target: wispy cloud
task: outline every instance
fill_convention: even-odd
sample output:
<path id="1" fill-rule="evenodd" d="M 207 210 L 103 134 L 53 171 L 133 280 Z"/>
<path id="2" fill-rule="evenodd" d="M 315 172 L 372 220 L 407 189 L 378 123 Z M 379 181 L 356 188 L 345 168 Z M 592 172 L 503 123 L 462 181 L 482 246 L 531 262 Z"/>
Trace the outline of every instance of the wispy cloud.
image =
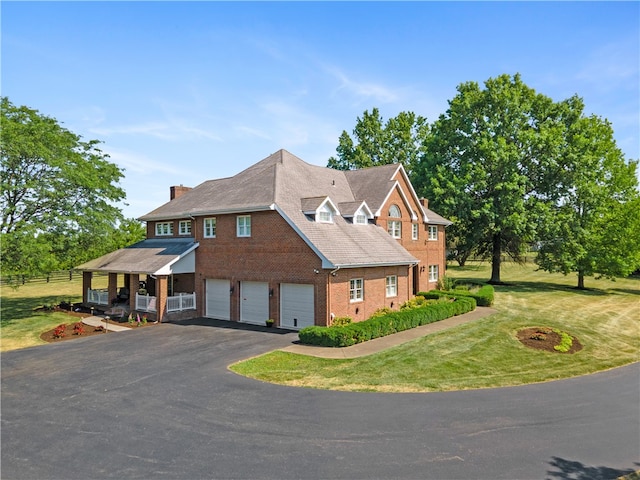
<path id="1" fill-rule="evenodd" d="M 398 96 L 397 92 L 381 84 L 368 81 L 359 81 L 355 80 L 338 68 L 334 66 L 325 66 L 325 71 L 338 80 L 339 84 L 334 91 L 344 90 L 357 97 L 367 99 L 372 99 L 377 102 L 384 103 L 390 103 L 398 100 Z"/>
<path id="2" fill-rule="evenodd" d="M 173 175 L 181 174 L 184 172 L 175 166 L 162 163 L 156 159 L 152 159 L 143 154 L 135 152 L 120 150 L 110 147 L 106 147 L 102 150 L 110 156 L 110 160 L 122 168 L 127 172 L 132 172 L 137 174 L 141 173 L 149 175 L 159 173 Z"/>
<path id="3" fill-rule="evenodd" d="M 196 138 L 203 138 L 215 141 L 220 141 L 221 139 L 217 134 L 202 128 L 190 125 L 184 121 L 177 118 L 170 122 L 153 121 L 144 123 L 114 126 L 112 127 L 94 127 L 89 130 L 93 133 L 104 136 L 121 135 L 146 135 L 163 140 L 170 141 L 178 141 Z"/>
<path id="4" fill-rule="evenodd" d="M 607 91 L 623 88 L 637 90 L 640 65 L 637 38 L 636 36 L 619 41 L 606 44 L 600 47 L 593 52 L 583 67 L 576 75 L 576 79 L 590 83 L 600 90 Z"/>

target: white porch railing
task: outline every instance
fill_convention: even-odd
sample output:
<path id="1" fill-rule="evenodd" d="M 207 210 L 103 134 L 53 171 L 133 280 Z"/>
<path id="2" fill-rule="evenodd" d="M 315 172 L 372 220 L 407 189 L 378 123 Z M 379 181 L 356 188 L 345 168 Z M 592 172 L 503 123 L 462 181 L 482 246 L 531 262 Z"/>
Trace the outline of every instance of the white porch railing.
<path id="1" fill-rule="evenodd" d="M 167 300 L 167 312 L 171 312 L 196 309 L 196 296 L 195 292 L 190 294 L 186 293 L 181 293 L 177 295 L 168 297 Z"/>
<path id="2" fill-rule="evenodd" d="M 156 296 L 142 295 L 136 292 L 136 310 L 142 311 L 155 312 L 156 310 Z"/>
<path id="3" fill-rule="evenodd" d="M 100 305 L 109 305 L 109 298 L 108 289 L 88 289 L 87 294 L 87 302 Z"/>

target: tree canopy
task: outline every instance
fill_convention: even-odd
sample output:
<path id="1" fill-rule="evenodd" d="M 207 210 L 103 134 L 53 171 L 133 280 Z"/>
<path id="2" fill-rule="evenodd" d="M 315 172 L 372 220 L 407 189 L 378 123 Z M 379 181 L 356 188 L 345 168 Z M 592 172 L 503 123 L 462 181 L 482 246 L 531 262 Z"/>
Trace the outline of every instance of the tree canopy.
<path id="1" fill-rule="evenodd" d="M 373 108 L 372 112 L 365 111 L 362 118 L 358 117 L 353 132 L 355 140 L 345 131 L 342 132 L 337 149 L 337 157 L 331 157 L 328 161 L 328 167 L 341 170 L 348 170 L 395 163 L 401 163 L 409 175 L 412 172 L 419 160 L 424 147 L 424 142 L 428 134 L 429 128 L 426 118 L 417 115 L 412 112 L 401 112 L 395 117 L 391 118 L 385 123 L 377 108 Z"/>
<path id="2" fill-rule="evenodd" d="M 640 267 L 640 198 L 636 173 L 638 161 L 627 162 L 615 142 L 611 125 L 606 121 L 594 116 L 580 118 L 568 126 L 562 157 L 563 167 L 560 198 L 550 213 L 549 220 L 541 230 L 541 246 L 536 260 L 542 269 L 551 272 L 576 273 L 578 277 L 578 288 L 584 288 L 584 276 L 603 276 L 607 277 L 626 276 Z"/>
<path id="3" fill-rule="evenodd" d="M 555 186 L 560 169 L 558 162 L 566 122 L 579 113 L 574 110 L 582 103 L 576 97 L 556 104 L 550 98 L 538 93 L 523 83 L 519 75 L 503 75 L 487 80 L 483 89 L 475 82 L 462 83 L 457 89 L 458 93 L 449 103 L 449 108 L 434 124 L 426 145 L 425 154 L 416 174 L 416 182 L 421 193 L 428 197 L 438 212 L 454 221 L 451 233 L 460 238 L 459 248 L 467 255 L 472 250 L 492 260 L 491 283 L 500 283 L 500 267 L 502 254 L 507 254 L 519 261 L 531 242 L 537 238 L 537 228 L 556 195 Z"/>
<path id="4" fill-rule="evenodd" d="M 1 97 L 0 178 L 2 216 L 0 226 L 2 241 L 2 274 L 36 275 L 58 268 L 66 268 L 82 262 L 98 251 L 106 249 L 112 234 L 123 219 L 121 210 L 113 204 L 125 198 L 125 191 L 118 185 L 123 173 L 118 166 L 110 162 L 107 155 L 99 149 L 97 140 L 83 141 L 81 137 L 64 128 L 54 119 L 25 106 L 16 107 L 6 97 Z M 79 239 L 84 239 L 84 246 L 78 243 Z"/>

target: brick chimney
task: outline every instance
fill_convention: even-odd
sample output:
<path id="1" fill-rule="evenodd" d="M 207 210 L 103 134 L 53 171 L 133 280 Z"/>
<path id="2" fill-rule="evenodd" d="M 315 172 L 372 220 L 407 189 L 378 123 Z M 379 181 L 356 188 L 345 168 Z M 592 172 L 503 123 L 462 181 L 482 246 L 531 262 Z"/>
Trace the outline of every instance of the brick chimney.
<path id="1" fill-rule="evenodd" d="M 173 200 L 178 198 L 188 191 L 192 189 L 191 187 L 186 187 L 182 185 L 178 185 L 180 186 L 171 186 L 170 189 L 170 200 Z"/>
<path id="2" fill-rule="evenodd" d="M 428 209 L 428 199 L 424 198 L 420 198 L 420 202 L 423 207 L 427 209 Z"/>

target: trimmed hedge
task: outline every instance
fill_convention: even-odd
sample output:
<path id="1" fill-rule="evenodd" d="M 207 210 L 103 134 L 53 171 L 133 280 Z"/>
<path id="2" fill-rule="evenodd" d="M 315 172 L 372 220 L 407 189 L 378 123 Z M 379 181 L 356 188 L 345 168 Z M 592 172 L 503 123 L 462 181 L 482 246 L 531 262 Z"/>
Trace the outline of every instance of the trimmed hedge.
<path id="1" fill-rule="evenodd" d="M 430 304 L 422 307 L 391 312 L 382 316 L 374 317 L 364 321 L 341 326 L 321 327 L 317 326 L 305 327 L 299 331 L 299 338 L 302 344 L 331 347 L 343 347 L 348 346 L 442 320 L 457 315 L 469 312 L 476 308 L 476 302 L 473 298 L 461 296 L 450 302 L 442 302 Z"/>
<path id="2" fill-rule="evenodd" d="M 478 306 L 491 306 L 494 301 L 494 289 L 492 285 L 483 285 L 475 294 L 464 290 L 452 290 L 446 291 L 436 290 L 432 290 L 428 292 L 420 292 L 416 295 L 432 299 L 432 298 L 449 297 L 454 297 L 458 298 L 465 297 L 474 298 Z"/>

